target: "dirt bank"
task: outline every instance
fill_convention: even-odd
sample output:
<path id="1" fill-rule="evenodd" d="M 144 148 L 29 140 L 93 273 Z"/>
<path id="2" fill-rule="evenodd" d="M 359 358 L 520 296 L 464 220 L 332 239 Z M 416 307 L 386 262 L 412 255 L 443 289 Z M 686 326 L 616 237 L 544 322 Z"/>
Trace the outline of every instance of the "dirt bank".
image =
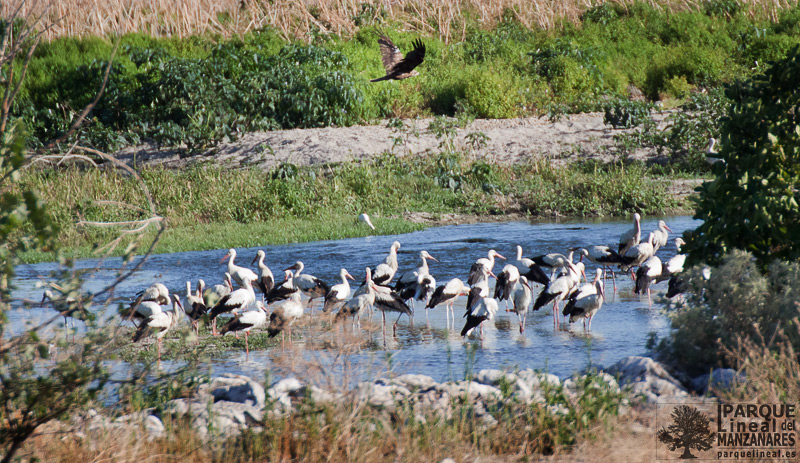
<path id="1" fill-rule="evenodd" d="M 374 125 L 309 129 L 281 130 L 246 134 L 236 141 L 223 143 L 214 150 L 204 154 L 189 154 L 179 149 L 161 149 L 152 145 L 144 145 L 124 150 L 115 155 L 129 164 L 146 165 L 160 164 L 172 168 L 201 163 L 213 163 L 230 168 L 255 167 L 269 170 L 285 162 L 303 166 L 368 159 L 385 152 L 393 152 L 399 155 L 439 152 L 441 140 L 429 128 L 432 119 L 405 120 L 406 130 L 400 131 L 388 128 L 386 122 Z M 454 139 L 455 146 L 468 152 L 473 156 L 501 163 L 517 163 L 545 157 L 558 164 L 590 159 L 613 161 L 618 155 L 614 146 L 614 136 L 627 130 L 616 130 L 604 124 L 602 113 L 584 113 L 564 117 L 557 121 L 535 117 L 500 120 L 475 120 L 464 128 L 457 129 Z M 655 150 L 642 149 L 632 154 L 633 158 L 644 159 L 657 157 Z M 655 119 L 661 126 L 665 125 L 667 113 L 655 114 Z M 485 143 L 470 144 L 477 138 L 483 138 Z"/>

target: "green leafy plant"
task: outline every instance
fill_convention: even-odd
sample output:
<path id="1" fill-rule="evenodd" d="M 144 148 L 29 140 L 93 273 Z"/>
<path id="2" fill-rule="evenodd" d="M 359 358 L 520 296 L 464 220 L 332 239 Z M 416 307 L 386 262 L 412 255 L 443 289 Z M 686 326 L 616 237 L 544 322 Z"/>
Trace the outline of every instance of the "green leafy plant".
<path id="1" fill-rule="evenodd" d="M 800 88 L 796 84 L 800 79 L 800 46 L 785 59 L 774 64 L 764 74 L 729 88 L 725 93 L 733 102 L 722 124 L 719 157 L 722 161 L 715 166 L 715 179 L 702 185 L 699 189 L 695 217 L 703 220 L 702 224 L 687 236 L 688 261 L 693 264 L 702 262 L 717 263 L 734 248 L 750 251 L 763 267 L 774 259 L 793 260 L 800 258 L 800 207 L 797 200 L 797 193 L 800 186 L 800 124 L 797 114 L 800 103 Z"/>

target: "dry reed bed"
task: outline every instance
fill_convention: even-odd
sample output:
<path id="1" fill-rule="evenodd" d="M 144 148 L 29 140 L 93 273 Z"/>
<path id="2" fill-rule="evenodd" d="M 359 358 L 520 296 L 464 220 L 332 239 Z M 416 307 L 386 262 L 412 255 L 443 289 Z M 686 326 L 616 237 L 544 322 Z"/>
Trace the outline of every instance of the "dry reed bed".
<path id="1" fill-rule="evenodd" d="M 475 21 L 485 27 L 491 27 L 509 13 L 526 26 L 532 28 L 553 29 L 569 22 L 576 23 L 585 10 L 602 2 L 590 0 L 372 0 L 315 0 L 304 2 L 292 0 L 104 0 L 12 0 L 0 3 L 0 12 L 5 19 L 18 9 L 22 16 L 45 14 L 43 23 L 53 25 L 43 36 L 48 41 L 60 36 L 107 35 L 140 32 L 155 36 L 184 36 L 209 33 L 230 36 L 265 27 L 272 27 L 286 39 L 310 39 L 313 31 L 351 36 L 358 28 L 357 22 L 370 23 L 384 18 L 404 28 L 439 37 L 446 42 L 462 40 L 468 21 Z M 776 19 L 781 9 L 797 5 L 799 0 L 736 0 L 753 17 Z M 680 11 L 703 8 L 705 0 L 642 0 L 658 9 Z M 612 0 L 627 7 L 637 0 Z"/>

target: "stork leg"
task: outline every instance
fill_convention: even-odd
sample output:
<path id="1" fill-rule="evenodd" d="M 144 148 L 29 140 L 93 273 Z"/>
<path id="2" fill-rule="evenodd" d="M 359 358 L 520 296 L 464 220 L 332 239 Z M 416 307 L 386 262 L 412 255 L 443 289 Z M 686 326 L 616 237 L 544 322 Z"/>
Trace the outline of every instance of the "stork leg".
<path id="1" fill-rule="evenodd" d="M 160 338 L 158 338 L 157 341 L 157 359 L 160 364 L 161 356 L 161 342 L 162 342 Z"/>
<path id="2" fill-rule="evenodd" d="M 245 336 L 246 352 L 246 356 L 249 356 L 249 348 L 248 337 L 248 333 L 249 332 L 245 331 Z"/>
<path id="3" fill-rule="evenodd" d="M 647 290 L 648 300 L 648 308 L 652 308 L 651 292 L 649 286 Z"/>

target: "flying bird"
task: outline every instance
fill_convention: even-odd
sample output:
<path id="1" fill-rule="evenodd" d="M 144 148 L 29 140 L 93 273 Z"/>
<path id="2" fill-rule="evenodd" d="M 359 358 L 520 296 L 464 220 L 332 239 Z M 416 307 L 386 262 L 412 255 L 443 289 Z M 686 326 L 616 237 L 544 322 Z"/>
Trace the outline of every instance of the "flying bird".
<path id="1" fill-rule="evenodd" d="M 376 82 L 386 80 L 400 80 L 415 76 L 420 74 L 414 69 L 423 62 L 425 56 L 426 50 L 425 46 L 420 39 L 416 39 L 412 44 L 414 48 L 404 56 L 402 54 L 400 50 L 391 40 L 388 36 L 383 33 L 379 33 L 378 42 L 380 46 L 381 56 L 382 62 L 386 70 L 386 75 L 377 79 L 370 80 Z"/>

